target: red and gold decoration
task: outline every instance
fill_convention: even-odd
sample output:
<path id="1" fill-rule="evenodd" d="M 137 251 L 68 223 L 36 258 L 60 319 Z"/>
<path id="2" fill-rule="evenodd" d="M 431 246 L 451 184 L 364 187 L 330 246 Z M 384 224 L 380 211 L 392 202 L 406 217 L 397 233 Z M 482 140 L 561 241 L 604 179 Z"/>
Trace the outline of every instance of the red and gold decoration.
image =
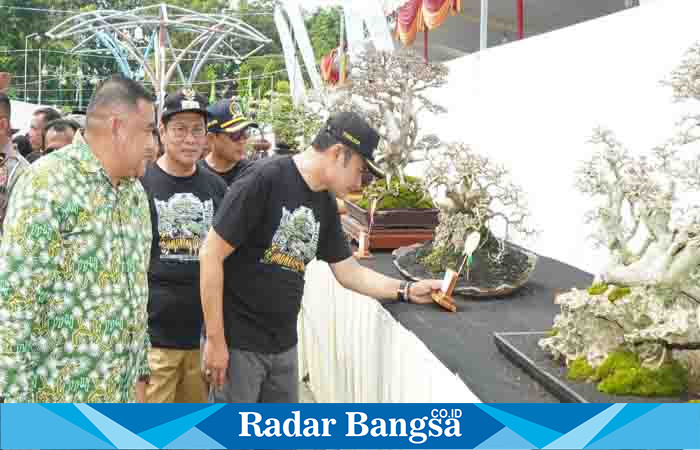
<path id="1" fill-rule="evenodd" d="M 408 0 L 405 4 L 398 9 L 398 15 L 396 23 L 396 34 L 399 40 L 406 45 L 411 45 L 415 40 L 417 32 L 424 32 L 439 27 L 446 19 L 450 14 L 455 15 L 462 11 L 462 4 L 461 0 Z"/>

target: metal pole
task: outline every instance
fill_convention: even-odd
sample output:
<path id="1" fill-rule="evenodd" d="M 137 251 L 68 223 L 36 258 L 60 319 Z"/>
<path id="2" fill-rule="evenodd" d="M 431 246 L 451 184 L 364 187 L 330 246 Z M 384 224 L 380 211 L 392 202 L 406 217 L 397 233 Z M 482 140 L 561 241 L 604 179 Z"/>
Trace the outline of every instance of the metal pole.
<path id="1" fill-rule="evenodd" d="M 41 106 L 42 96 L 42 71 L 43 73 L 42 64 L 42 49 L 43 48 L 39 47 L 39 78 L 38 95 L 38 99 L 37 103 Z"/>
<path id="2" fill-rule="evenodd" d="M 518 39 L 523 39 L 524 35 L 524 0 L 517 0 L 518 27 Z"/>
<path id="3" fill-rule="evenodd" d="M 28 56 L 28 43 L 29 35 L 25 37 L 25 42 L 24 63 L 24 100 L 26 103 L 27 99 L 27 72 L 28 64 L 27 66 Z"/>
<path id="4" fill-rule="evenodd" d="M 481 7 L 480 30 L 480 50 L 485 50 L 488 46 L 488 0 L 481 0 Z"/>

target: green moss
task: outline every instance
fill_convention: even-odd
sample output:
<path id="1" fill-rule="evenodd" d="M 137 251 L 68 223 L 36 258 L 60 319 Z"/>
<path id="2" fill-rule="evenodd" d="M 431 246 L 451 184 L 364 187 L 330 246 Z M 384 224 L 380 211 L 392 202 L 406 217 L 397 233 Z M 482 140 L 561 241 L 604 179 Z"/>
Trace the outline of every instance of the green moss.
<path id="1" fill-rule="evenodd" d="M 616 287 L 608 294 L 608 298 L 611 303 L 613 303 L 629 294 L 632 290 L 628 287 Z"/>
<path id="2" fill-rule="evenodd" d="M 437 274 L 443 272 L 445 267 L 457 267 L 459 264 L 462 256 L 459 252 L 455 252 L 454 249 L 451 250 L 444 246 L 433 247 L 432 251 L 423 257 L 419 257 L 419 261 L 430 271 Z"/>
<path id="3" fill-rule="evenodd" d="M 618 352 L 614 352 L 608 355 L 604 362 L 596 369 L 595 378 L 597 380 L 603 380 L 612 375 L 615 371 L 638 368 L 640 367 L 640 362 L 638 356 L 632 352 L 620 351 Z"/>
<path id="4" fill-rule="evenodd" d="M 591 367 L 586 358 L 582 358 L 577 359 L 570 363 L 567 373 L 567 378 L 574 381 L 586 381 L 590 379 L 595 372 L 595 368 Z"/>
<path id="5" fill-rule="evenodd" d="M 591 286 L 588 290 L 588 294 L 591 295 L 600 295 L 606 292 L 609 286 L 605 283 L 596 283 Z"/>
<path id="6" fill-rule="evenodd" d="M 406 183 L 402 184 L 398 178 L 392 179 L 390 187 L 388 189 L 384 179 L 375 181 L 363 191 L 363 198 L 357 203 L 362 209 L 369 209 L 370 199 L 377 194 L 381 199 L 378 205 L 378 210 L 395 209 L 429 209 L 434 207 L 430 198 L 425 192 L 419 179 L 412 177 L 406 177 Z"/>
<path id="7" fill-rule="evenodd" d="M 595 379 L 600 380 L 598 390 L 605 393 L 619 395 L 630 395 L 650 397 L 655 396 L 674 396 L 679 395 L 687 389 L 687 369 L 676 361 L 672 361 L 663 365 L 658 369 L 650 369 L 641 366 L 638 356 L 630 352 L 616 352 L 609 355 L 603 363 L 595 372 Z"/>

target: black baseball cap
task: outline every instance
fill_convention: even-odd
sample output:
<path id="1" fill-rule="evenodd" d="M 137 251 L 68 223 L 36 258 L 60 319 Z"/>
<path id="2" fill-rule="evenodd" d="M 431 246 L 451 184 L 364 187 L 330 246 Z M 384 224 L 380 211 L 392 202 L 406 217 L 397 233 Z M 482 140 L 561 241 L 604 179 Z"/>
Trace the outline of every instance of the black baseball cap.
<path id="1" fill-rule="evenodd" d="M 209 118 L 208 127 L 210 133 L 235 133 L 249 127 L 259 128 L 257 123 L 247 118 L 242 112 L 238 104 L 232 99 L 225 99 L 211 105 L 208 109 Z"/>
<path id="2" fill-rule="evenodd" d="M 205 120 L 207 119 L 207 100 L 191 88 L 187 88 L 166 96 L 163 103 L 163 109 L 161 119 L 165 120 L 175 114 L 187 112 L 192 112 L 199 113 L 204 116 Z"/>
<path id="3" fill-rule="evenodd" d="M 353 112 L 339 112 L 330 116 L 322 130 L 329 134 L 345 145 L 356 151 L 362 156 L 366 163 L 369 171 L 376 177 L 381 178 L 385 178 L 385 173 L 376 163 L 374 159 L 374 152 L 379 142 L 380 137 L 377 131 L 373 128 L 359 115 Z"/>

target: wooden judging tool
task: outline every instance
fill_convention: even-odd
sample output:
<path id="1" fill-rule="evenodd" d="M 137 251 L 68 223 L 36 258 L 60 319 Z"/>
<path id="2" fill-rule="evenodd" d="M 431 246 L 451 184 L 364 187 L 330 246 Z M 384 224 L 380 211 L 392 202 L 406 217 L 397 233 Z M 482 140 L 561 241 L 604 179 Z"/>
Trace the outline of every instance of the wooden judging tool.
<path id="1" fill-rule="evenodd" d="M 359 259 L 365 259 L 374 258 L 370 252 L 371 243 L 370 238 L 372 227 L 374 221 L 374 217 L 379 199 L 375 198 L 371 200 L 369 211 L 369 226 L 367 232 L 361 231 L 358 238 L 358 250 L 354 254 L 355 257 Z"/>
<path id="2" fill-rule="evenodd" d="M 463 252 L 464 258 L 457 272 L 450 269 L 446 270 L 442 285 L 440 291 L 433 291 L 431 294 L 432 299 L 442 307 L 452 312 L 456 312 L 457 308 L 452 297 L 453 293 L 462 270 L 466 267 L 466 276 L 469 280 L 469 271 L 472 264 L 472 256 L 480 241 L 480 232 L 472 232 L 467 237 Z"/>

